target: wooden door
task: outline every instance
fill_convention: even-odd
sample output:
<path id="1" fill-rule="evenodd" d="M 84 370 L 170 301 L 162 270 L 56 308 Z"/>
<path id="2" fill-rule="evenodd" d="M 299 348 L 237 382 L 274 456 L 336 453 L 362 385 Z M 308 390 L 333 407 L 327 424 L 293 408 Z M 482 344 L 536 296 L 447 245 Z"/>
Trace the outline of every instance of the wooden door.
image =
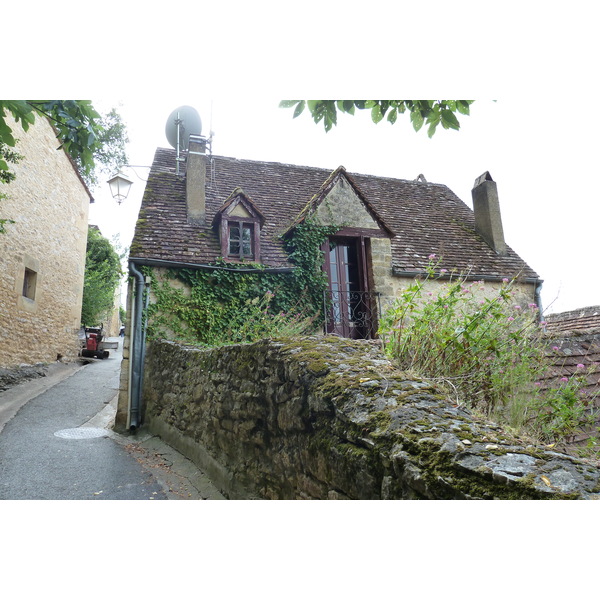
<path id="1" fill-rule="evenodd" d="M 327 332 L 332 333 L 345 337 L 355 338 L 364 337 L 362 317 L 364 313 L 364 305 L 366 294 L 366 278 L 364 274 L 364 244 L 360 238 L 331 238 L 324 246 L 326 260 L 325 269 L 328 275 L 329 287 L 329 306 L 327 324 Z"/>

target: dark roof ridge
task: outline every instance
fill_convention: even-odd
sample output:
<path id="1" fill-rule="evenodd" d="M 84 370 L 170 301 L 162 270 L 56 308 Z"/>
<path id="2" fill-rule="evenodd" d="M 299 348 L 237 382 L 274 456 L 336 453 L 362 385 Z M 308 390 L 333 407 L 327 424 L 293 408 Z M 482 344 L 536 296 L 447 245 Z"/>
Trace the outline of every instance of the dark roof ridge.
<path id="1" fill-rule="evenodd" d="M 546 319 L 562 319 L 572 317 L 576 317 L 593 316 L 595 312 L 595 314 L 600 314 L 600 305 L 593 305 L 591 306 L 583 307 L 557 313 L 553 313 L 546 315 Z"/>
<path id="2" fill-rule="evenodd" d="M 426 182 L 389 176 L 371 174 L 365 173 L 352 172 L 346 171 L 350 175 L 365 177 L 375 177 L 379 179 L 405 183 L 412 184 L 419 187 L 424 186 L 432 186 L 441 187 L 445 188 L 449 190 L 450 188 L 445 184 L 426 181 Z"/>

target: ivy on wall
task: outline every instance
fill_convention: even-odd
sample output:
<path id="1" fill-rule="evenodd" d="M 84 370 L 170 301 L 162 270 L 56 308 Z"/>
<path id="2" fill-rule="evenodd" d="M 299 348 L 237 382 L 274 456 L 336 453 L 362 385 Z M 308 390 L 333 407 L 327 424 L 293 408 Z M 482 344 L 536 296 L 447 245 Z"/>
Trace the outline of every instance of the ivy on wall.
<path id="1" fill-rule="evenodd" d="M 151 276 L 154 300 L 147 308 L 148 338 L 161 338 L 213 346 L 230 343 L 247 342 L 272 336 L 289 337 L 321 328 L 323 323 L 323 293 L 327 286 L 326 276 L 322 269 L 323 257 L 321 246 L 328 236 L 333 235 L 341 226 L 321 226 L 316 219 L 308 219 L 295 227 L 291 235 L 282 240 L 295 269 L 287 273 L 275 273 L 267 271 L 264 266 L 254 263 L 233 264 L 218 260 L 214 270 L 171 269 L 162 277 L 156 277 L 151 268 L 145 266 L 146 274 Z M 229 269 L 245 269 L 241 271 L 218 269 L 225 266 Z"/>

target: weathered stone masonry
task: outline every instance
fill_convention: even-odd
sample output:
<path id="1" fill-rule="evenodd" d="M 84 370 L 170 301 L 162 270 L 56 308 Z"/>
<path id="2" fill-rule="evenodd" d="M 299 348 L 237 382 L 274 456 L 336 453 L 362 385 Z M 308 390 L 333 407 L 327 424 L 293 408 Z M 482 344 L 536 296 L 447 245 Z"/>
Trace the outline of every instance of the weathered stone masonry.
<path id="1" fill-rule="evenodd" d="M 600 472 L 594 463 L 525 444 L 503 432 L 499 426 L 473 418 L 467 411 L 452 406 L 435 388 L 394 369 L 381 353 L 378 342 L 358 341 L 332 337 L 318 337 L 289 341 L 270 341 L 206 350 L 165 342 L 152 342 L 148 348 L 143 395 L 149 428 L 197 463 L 230 498 L 313 499 L 486 499 L 600 498 Z"/>
<path id="2" fill-rule="evenodd" d="M 16 174 L 15 180 L 1 189 L 7 196 L 0 204 L 0 216 L 15 222 L 6 226 L 6 233 L 0 236 L 0 366 L 14 370 L 22 364 L 53 363 L 60 357 L 66 360 L 76 360 L 79 350 L 78 332 L 80 323 L 85 265 L 90 194 L 64 149 L 57 151 L 58 144 L 54 130 L 46 119 L 38 117 L 25 133 L 20 124 L 11 121 L 10 126 L 19 141 L 15 149 L 25 157 L 20 163 L 10 167 Z M 33 273 L 35 282 L 30 297 L 24 295 L 24 281 L 27 272 Z"/>

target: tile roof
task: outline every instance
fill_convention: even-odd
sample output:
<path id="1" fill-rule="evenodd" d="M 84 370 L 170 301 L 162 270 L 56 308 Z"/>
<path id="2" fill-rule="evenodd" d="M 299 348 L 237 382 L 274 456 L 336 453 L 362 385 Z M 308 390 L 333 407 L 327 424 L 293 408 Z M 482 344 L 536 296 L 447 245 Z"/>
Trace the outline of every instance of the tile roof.
<path id="1" fill-rule="evenodd" d="M 582 380 L 583 384 L 579 392 L 579 397 L 587 406 L 587 412 L 592 412 L 596 415 L 592 426 L 576 432 L 566 440 L 567 444 L 563 449 L 568 452 L 569 445 L 578 446 L 593 436 L 597 436 L 598 429 L 600 425 L 599 411 L 600 407 L 600 329 L 597 334 L 572 335 L 552 340 L 552 350 L 548 347 L 547 358 L 548 371 L 540 381 L 543 390 L 560 388 L 562 381 L 569 380 L 574 376 Z"/>
<path id="2" fill-rule="evenodd" d="M 206 225 L 187 224 L 184 177 L 176 175 L 176 150 L 157 148 L 148 181 L 130 253 L 131 257 L 205 264 L 214 262 L 221 254 L 217 232 L 210 227 L 214 216 L 236 188 L 241 188 L 267 220 L 261 231 L 261 256 L 263 264 L 270 267 L 291 267 L 279 236 L 290 226 L 332 175 L 333 170 L 269 162 L 243 160 L 219 156 L 207 156 L 206 193 Z M 469 207 L 444 185 L 359 174 L 348 173 L 341 167 L 340 172 L 344 173 L 373 211 L 381 218 L 392 233 L 392 266 L 397 271 L 421 271 L 427 266 L 429 255 L 433 253 L 444 258 L 442 267 L 483 276 L 510 277 L 520 274 L 523 278 L 539 277 L 510 247 L 506 256 L 498 256 L 475 231 L 474 214 Z"/>
<path id="3" fill-rule="evenodd" d="M 597 329 L 600 333 L 600 306 L 591 306 L 570 311 L 548 315 L 545 317 L 547 324 L 547 330 L 550 332 L 581 332 L 588 330 Z"/>
<path id="4" fill-rule="evenodd" d="M 581 396 L 584 401 L 590 402 L 590 410 L 592 404 L 597 415 L 600 408 L 600 306 L 593 306 L 546 316 L 547 358 L 548 371 L 541 380 L 542 389 L 555 388 L 560 387 L 562 378 L 570 379 L 574 375 L 585 379 L 585 384 L 581 389 Z M 592 435 L 596 434 L 596 428 L 600 426 L 600 418 L 596 418 L 595 426 L 586 431 L 578 432 L 571 436 L 569 443 L 576 446 L 584 442 Z M 563 450 L 569 451 L 568 444 Z"/>

